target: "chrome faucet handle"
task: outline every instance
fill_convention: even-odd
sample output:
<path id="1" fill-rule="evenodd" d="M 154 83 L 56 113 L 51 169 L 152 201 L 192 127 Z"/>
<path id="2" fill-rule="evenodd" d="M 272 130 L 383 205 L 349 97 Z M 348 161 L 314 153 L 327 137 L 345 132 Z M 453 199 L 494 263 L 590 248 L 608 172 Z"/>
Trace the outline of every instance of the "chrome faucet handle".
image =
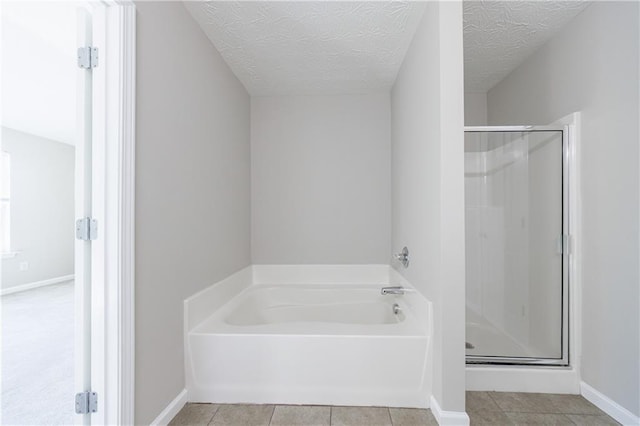
<path id="1" fill-rule="evenodd" d="M 381 294 L 384 295 L 399 295 L 404 294 L 404 293 L 409 290 L 401 286 L 392 286 L 388 287 L 385 287 L 381 288 Z"/>
<path id="2" fill-rule="evenodd" d="M 409 264 L 409 252 L 407 247 L 405 246 L 400 253 L 394 255 L 393 258 L 401 263 L 404 267 L 404 268 L 408 268 Z"/>
<path id="3" fill-rule="evenodd" d="M 384 295 L 402 295 L 408 293 L 412 293 L 416 291 L 415 289 L 407 287 L 404 287 L 400 285 L 397 285 L 393 286 L 381 287 L 381 294 Z"/>

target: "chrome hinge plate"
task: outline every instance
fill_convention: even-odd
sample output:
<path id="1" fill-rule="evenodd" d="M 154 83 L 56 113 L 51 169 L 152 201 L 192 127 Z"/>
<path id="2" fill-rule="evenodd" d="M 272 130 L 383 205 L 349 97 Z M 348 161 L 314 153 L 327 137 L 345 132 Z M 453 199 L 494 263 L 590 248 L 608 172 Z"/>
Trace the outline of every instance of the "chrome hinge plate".
<path id="1" fill-rule="evenodd" d="M 88 46 L 90 47 L 84 47 L 78 48 L 77 55 L 79 68 L 88 69 L 94 68 L 98 66 L 98 48 Z"/>
<path id="2" fill-rule="evenodd" d="M 84 391 L 86 392 L 77 393 L 75 397 L 75 412 L 78 414 L 88 414 L 97 412 L 98 408 L 98 397 L 96 392 Z"/>
<path id="3" fill-rule="evenodd" d="M 89 217 L 85 217 L 77 220 L 76 223 L 76 239 L 81 240 L 88 241 L 97 239 L 98 227 L 97 221 Z"/>

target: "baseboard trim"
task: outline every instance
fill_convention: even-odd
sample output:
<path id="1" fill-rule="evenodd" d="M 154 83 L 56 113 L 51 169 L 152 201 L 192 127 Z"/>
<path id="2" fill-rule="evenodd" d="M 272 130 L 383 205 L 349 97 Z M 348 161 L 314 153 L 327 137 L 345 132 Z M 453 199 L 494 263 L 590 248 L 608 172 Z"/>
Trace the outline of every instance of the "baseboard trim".
<path id="1" fill-rule="evenodd" d="M 631 412 L 620 405 L 591 386 L 584 382 L 580 382 L 580 390 L 583 397 L 595 405 L 610 416 L 623 425 L 640 425 L 640 417 L 636 416 Z"/>
<path id="2" fill-rule="evenodd" d="M 67 281 L 73 280 L 76 277 L 73 274 L 49 279 L 20 285 L 2 289 L 0 291 L 0 296 L 3 296 L 16 293 L 33 289 L 50 285 L 61 283 Z"/>
<path id="3" fill-rule="evenodd" d="M 164 409 L 157 417 L 156 419 L 151 422 L 151 426 L 166 426 L 178 413 L 185 405 L 188 401 L 188 394 L 187 389 L 183 389 Z"/>
<path id="4" fill-rule="evenodd" d="M 262 404 L 285 405 L 311 405 L 334 406 L 362 406 L 410 408 L 428 408 L 428 397 L 425 392 L 413 391 L 405 391 L 394 389 L 383 392 L 379 390 L 371 391 L 364 391 L 360 389 L 346 388 L 328 390 L 324 388 L 312 387 L 294 388 L 290 386 L 281 387 L 273 386 L 212 386 L 204 388 L 193 386 L 187 388 L 189 392 L 189 402 L 196 403 L 231 404 Z"/>
<path id="5" fill-rule="evenodd" d="M 467 426 L 470 424 L 470 420 L 466 412 L 445 411 L 441 409 L 439 404 L 437 400 L 431 395 L 430 402 L 430 406 L 432 413 L 440 426 Z"/>

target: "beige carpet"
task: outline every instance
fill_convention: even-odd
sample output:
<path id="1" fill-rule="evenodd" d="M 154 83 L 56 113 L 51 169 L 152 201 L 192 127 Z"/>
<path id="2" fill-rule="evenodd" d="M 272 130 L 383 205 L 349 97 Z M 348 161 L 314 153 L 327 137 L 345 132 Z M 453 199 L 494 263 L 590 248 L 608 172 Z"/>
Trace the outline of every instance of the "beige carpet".
<path id="1" fill-rule="evenodd" d="M 52 425 L 73 424 L 74 418 L 73 370 L 74 346 L 74 288 L 73 281 L 8 295 L 1 296 L 2 312 L 2 325 L 1 350 L 2 356 L 1 375 L 1 424 L 6 425 Z"/>

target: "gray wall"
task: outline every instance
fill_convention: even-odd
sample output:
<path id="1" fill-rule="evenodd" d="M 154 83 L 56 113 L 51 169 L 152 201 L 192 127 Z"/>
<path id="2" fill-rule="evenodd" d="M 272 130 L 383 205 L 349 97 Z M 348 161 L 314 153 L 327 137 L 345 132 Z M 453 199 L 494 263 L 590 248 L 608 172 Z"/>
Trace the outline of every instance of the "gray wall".
<path id="1" fill-rule="evenodd" d="M 252 262 L 258 264 L 362 264 L 389 263 L 390 255 L 390 102 L 388 93 L 364 95 L 259 97 L 252 98 L 251 125 L 252 191 Z"/>
<path id="2" fill-rule="evenodd" d="M 8 152 L 11 156 L 11 249 L 19 252 L 15 257 L 2 260 L 2 274 L 1 285 L 2 289 L 74 274 L 74 180 L 75 148 L 70 145 L 2 127 L 2 150 Z M 30 268 L 25 271 L 18 271 L 21 262 L 28 262 Z"/>
<path id="3" fill-rule="evenodd" d="M 183 299 L 250 264 L 250 100 L 248 94 L 185 8 L 182 2 L 142 2 L 137 2 L 137 62 L 136 213 L 136 424 L 148 424 L 184 389 L 183 339 Z"/>
<path id="4" fill-rule="evenodd" d="M 478 126 L 487 125 L 487 93 L 469 93 L 465 93 L 464 103 L 465 123 L 466 126 Z"/>
<path id="5" fill-rule="evenodd" d="M 583 232 L 576 241 L 582 248 L 583 258 L 578 260 L 581 266 L 583 311 L 582 338 L 582 380 L 635 414 L 640 416 L 640 353 L 639 349 L 640 321 L 638 308 L 639 292 L 639 142 L 638 120 L 639 114 L 639 4 L 635 2 L 595 2 L 575 18 L 567 27 L 488 93 L 488 112 L 490 125 L 549 123 L 575 111 L 582 111 L 582 129 L 579 149 L 581 168 L 581 204 L 579 208 L 583 223 Z"/>
<path id="6" fill-rule="evenodd" d="M 410 250 L 411 263 L 408 269 L 398 269 L 420 292 L 434 303 L 433 395 L 444 411 L 465 411 L 465 362 L 464 358 L 465 282 L 464 187 L 464 162 L 463 141 L 464 109 L 463 105 L 462 2 L 427 2 L 424 16 L 405 58 L 392 91 L 392 248 L 398 252 L 405 244 Z"/>

